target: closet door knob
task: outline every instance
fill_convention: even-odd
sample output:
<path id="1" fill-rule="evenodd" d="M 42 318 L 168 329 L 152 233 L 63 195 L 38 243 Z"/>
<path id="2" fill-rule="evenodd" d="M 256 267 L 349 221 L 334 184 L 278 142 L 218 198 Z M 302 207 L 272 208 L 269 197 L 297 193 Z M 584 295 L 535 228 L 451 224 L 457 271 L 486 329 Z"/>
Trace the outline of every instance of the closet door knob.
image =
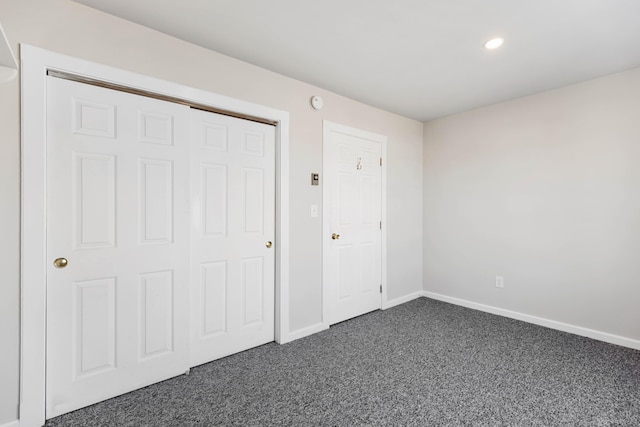
<path id="1" fill-rule="evenodd" d="M 56 258 L 53 263 L 54 267 L 59 268 L 65 268 L 68 264 L 68 260 L 65 258 Z"/>

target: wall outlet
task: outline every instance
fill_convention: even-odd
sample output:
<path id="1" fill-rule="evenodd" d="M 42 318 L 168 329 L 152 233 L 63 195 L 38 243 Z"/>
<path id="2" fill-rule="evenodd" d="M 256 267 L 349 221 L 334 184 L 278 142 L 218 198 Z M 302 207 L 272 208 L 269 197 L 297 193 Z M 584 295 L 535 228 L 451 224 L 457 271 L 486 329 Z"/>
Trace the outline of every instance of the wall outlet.
<path id="1" fill-rule="evenodd" d="M 495 281 L 495 286 L 498 288 L 504 288 L 504 277 L 500 276 L 496 276 Z"/>

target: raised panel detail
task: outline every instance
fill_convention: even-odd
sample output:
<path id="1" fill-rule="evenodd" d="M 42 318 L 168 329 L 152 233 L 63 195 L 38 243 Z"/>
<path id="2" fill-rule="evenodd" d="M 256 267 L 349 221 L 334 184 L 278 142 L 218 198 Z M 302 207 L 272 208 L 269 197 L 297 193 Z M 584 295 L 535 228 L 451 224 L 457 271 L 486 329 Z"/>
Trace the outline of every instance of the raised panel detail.
<path id="1" fill-rule="evenodd" d="M 225 236 L 227 232 L 227 167 L 224 165 L 204 165 L 202 168 L 202 219 L 203 225 L 202 229 L 203 235 L 211 237 L 216 236 Z"/>
<path id="2" fill-rule="evenodd" d="M 139 141 L 142 142 L 167 145 L 173 145 L 173 117 L 168 115 L 139 111 L 138 115 L 139 121 L 138 127 Z"/>
<path id="3" fill-rule="evenodd" d="M 218 261 L 220 262 L 207 263 L 201 265 L 201 283 L 202 321 L 203 319 L 202 332 L 202 336 L 210 336 L 226 332 L 227 330 L 227 266 L 226 261 Z"/>
<path id="4" fill-rule="evenodd" d="M 95 103 L 73 98 L 73 133 L 110 138 L 115 138 L 115 106 Z"/>
<path id="5" fill-rule="evenodd" d="M 115 156 L 78 153 L 74 153 L 73 161 L 74 165 L 74 176 L 73 180 L 74 194 L 74 249 L 85 249 L 111 247 L 115 246 L 115 212 L 116 208 L 115 195 Z"/>
<path id="6" fill-rule="evenodd" d="M 339 300 L 347 298 L 352 295 L 351 286 L 353 279 L 352 275 L 353 263 L 353 249 L 352 245 L 340 245 L 337 250 L 338 276 L 338 282 L 337 286 L 338 290 L 338 298 Z"/>
<path id="7" fill-rule="evenodd" d="M 374 289 L 376 284 L 373 283 L 374 276 L 374 272 L 376 264 L 374 260 L 375 246 L 373 242 L 362 242 L 360 248 L 360 268 L 361 276 L 360 280 L 361 288 L 361 293 L 366 293 L 370 292 Z"/>
<path id="8" fill-rule="evenodd" d="M 173 307 L 172 303 L 173 295 L 173 271 L 162 271 L 140 275 L 140 346 L 141 358 L 160 355 L 173 350 Z"/>
<path id="9" fill-rule="evenodd" d="M 111 277 L 100 279 L 77 282 L 73 284 L 74 289 L 73 296 L 73 314 L 74 379 L 78 380 L 84 377 L 111 370 L 116 368 L 116 278 Z"/>
<path id="10" fill-rule="evenodd" d="M 262 169 L 254 169 L 244 168 L 242 171 L 242 178 L 244 197 L 244 229 L 245 233 L 262 233 L 263 229 L 264 191 L 264 178 Z"/>
<path id="11" fill-rule="evenodd" d="M 361 181 L 361 224 L 367 226 L 373 225 L 374 219 L 374 195 L 373 190 L 374 188 L 373 177 L 369 176 L 362 176 Z"/>
<path id="12" fill-rule="evenodd" d="M 340 144 L 342 145 L 338 145 L 337 150 L 338 154 L 336 159 L 338 164 L 346 164 L 351 165 L 355 168 L 357 161 L 357 157 L 356 152 L 353 148 L 348 145 L 344 145 Z"/>
<path id="13" fill-rule="evenodd" d="M 220 125 L 208 123 L 203 125 L 203 142 L 202 146 L 213 150 L 225 152 L 228 150 L 228 134 L 227 127 L 223 125 Z"/>
<path id="14" fill-rule="evenodd" d="M 141 159 L 139 167 L 140 173 L 140 234 L 140 240 L 142 244 L 155 244 L 170 243 L 172 239 L 172 212 L 173 204 L 172 161 Z"/>
<path id="15" fill-rule="evenodd" d="M 374 157 L 373 152 L 369 151 L 363 151 L 361 156 L 362 160 L 362 164 L 365 166 L 374 166 Z"/>
<path id="16" fill-rule="evenodd" d="M 264 154 L 264 136 L 262 133 L 254 132 L 242 131 L 243 148 L 245 153 L 248 154 L 262 157 Z"/>
<path id="17" fill-rule="evenodd" d="M 341 226 L 346 226 L 354 223 L 357 212 L 357 208 L 359 196 L 357 193 L 356 188 L 357 177 L 351 174 L 339 173 L 337 178 L 338 182 L 339 199 L 338 212 L 338 224 Z"/>
<path id="18" fill-rule="evenodd" d="M 263 258 L 248 258 L 242 260 L 242 275 L 244 310 L 244 326 L 263 321 L 263 282 L 264 278 L 263 269 Z"/>

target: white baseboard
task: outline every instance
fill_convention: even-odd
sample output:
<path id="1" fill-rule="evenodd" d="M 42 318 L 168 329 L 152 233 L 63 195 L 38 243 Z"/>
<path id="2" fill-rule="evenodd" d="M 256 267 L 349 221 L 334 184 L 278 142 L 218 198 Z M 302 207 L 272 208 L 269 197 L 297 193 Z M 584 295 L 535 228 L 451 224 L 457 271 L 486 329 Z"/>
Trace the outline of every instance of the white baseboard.
<path id="1" fill-rule="evenodd" d="M 422 296 L 433 299 L 485 312 L 526 322 L 577 335 L 595 339 L 605 342 L 630 348 L 640 350 L 640 341 L 604 332 L 594 330 L 561 322 L 547 319 L 522 313 L 452 297 L 427 291 L 423 291 Z"/>
<path id="2" fill-rule="evenodd" d="M 303 328 L 288 334 L 281 340 L 280 344 L 285 344 L 304 337 L 320 332 L 324 330 L 329 329 L 329 326 L 325 324 L 321 322 L 316 324 Z"/>
<path id="3" fill-rule="evenodd" d="M 383 301 L 382 305 L 382 309 L 385 310 L 393 307 L 413 300 L 422 297 L 424 293 L 423 291 L 419 291 L 391 300 Z"/>
<path id="4" fill-rule="evenodd" d="M 0 427 L 19 427 L 20 425 L 20 424 L 19 420 L 14 420 L 16 421 L 13 421 L 0 425 Z"/>

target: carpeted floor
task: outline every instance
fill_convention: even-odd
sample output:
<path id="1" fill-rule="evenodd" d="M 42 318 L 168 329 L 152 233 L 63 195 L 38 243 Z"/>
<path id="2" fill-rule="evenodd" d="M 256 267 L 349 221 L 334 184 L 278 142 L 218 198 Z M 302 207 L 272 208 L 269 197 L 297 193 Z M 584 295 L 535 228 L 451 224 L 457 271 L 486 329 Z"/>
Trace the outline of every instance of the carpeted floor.
<path id="1" fill-rule="evenodd" d="M 330 330 L 281 346 L 273 343 L 194 368 L 189 376 L 182 376 L 49 420 L 46 426 L 356 426 L 640 426 L 640 352 L 553 330 L 432 300 L 422 298 L 386 311 L 379 311 L 333 326 Z"/>

